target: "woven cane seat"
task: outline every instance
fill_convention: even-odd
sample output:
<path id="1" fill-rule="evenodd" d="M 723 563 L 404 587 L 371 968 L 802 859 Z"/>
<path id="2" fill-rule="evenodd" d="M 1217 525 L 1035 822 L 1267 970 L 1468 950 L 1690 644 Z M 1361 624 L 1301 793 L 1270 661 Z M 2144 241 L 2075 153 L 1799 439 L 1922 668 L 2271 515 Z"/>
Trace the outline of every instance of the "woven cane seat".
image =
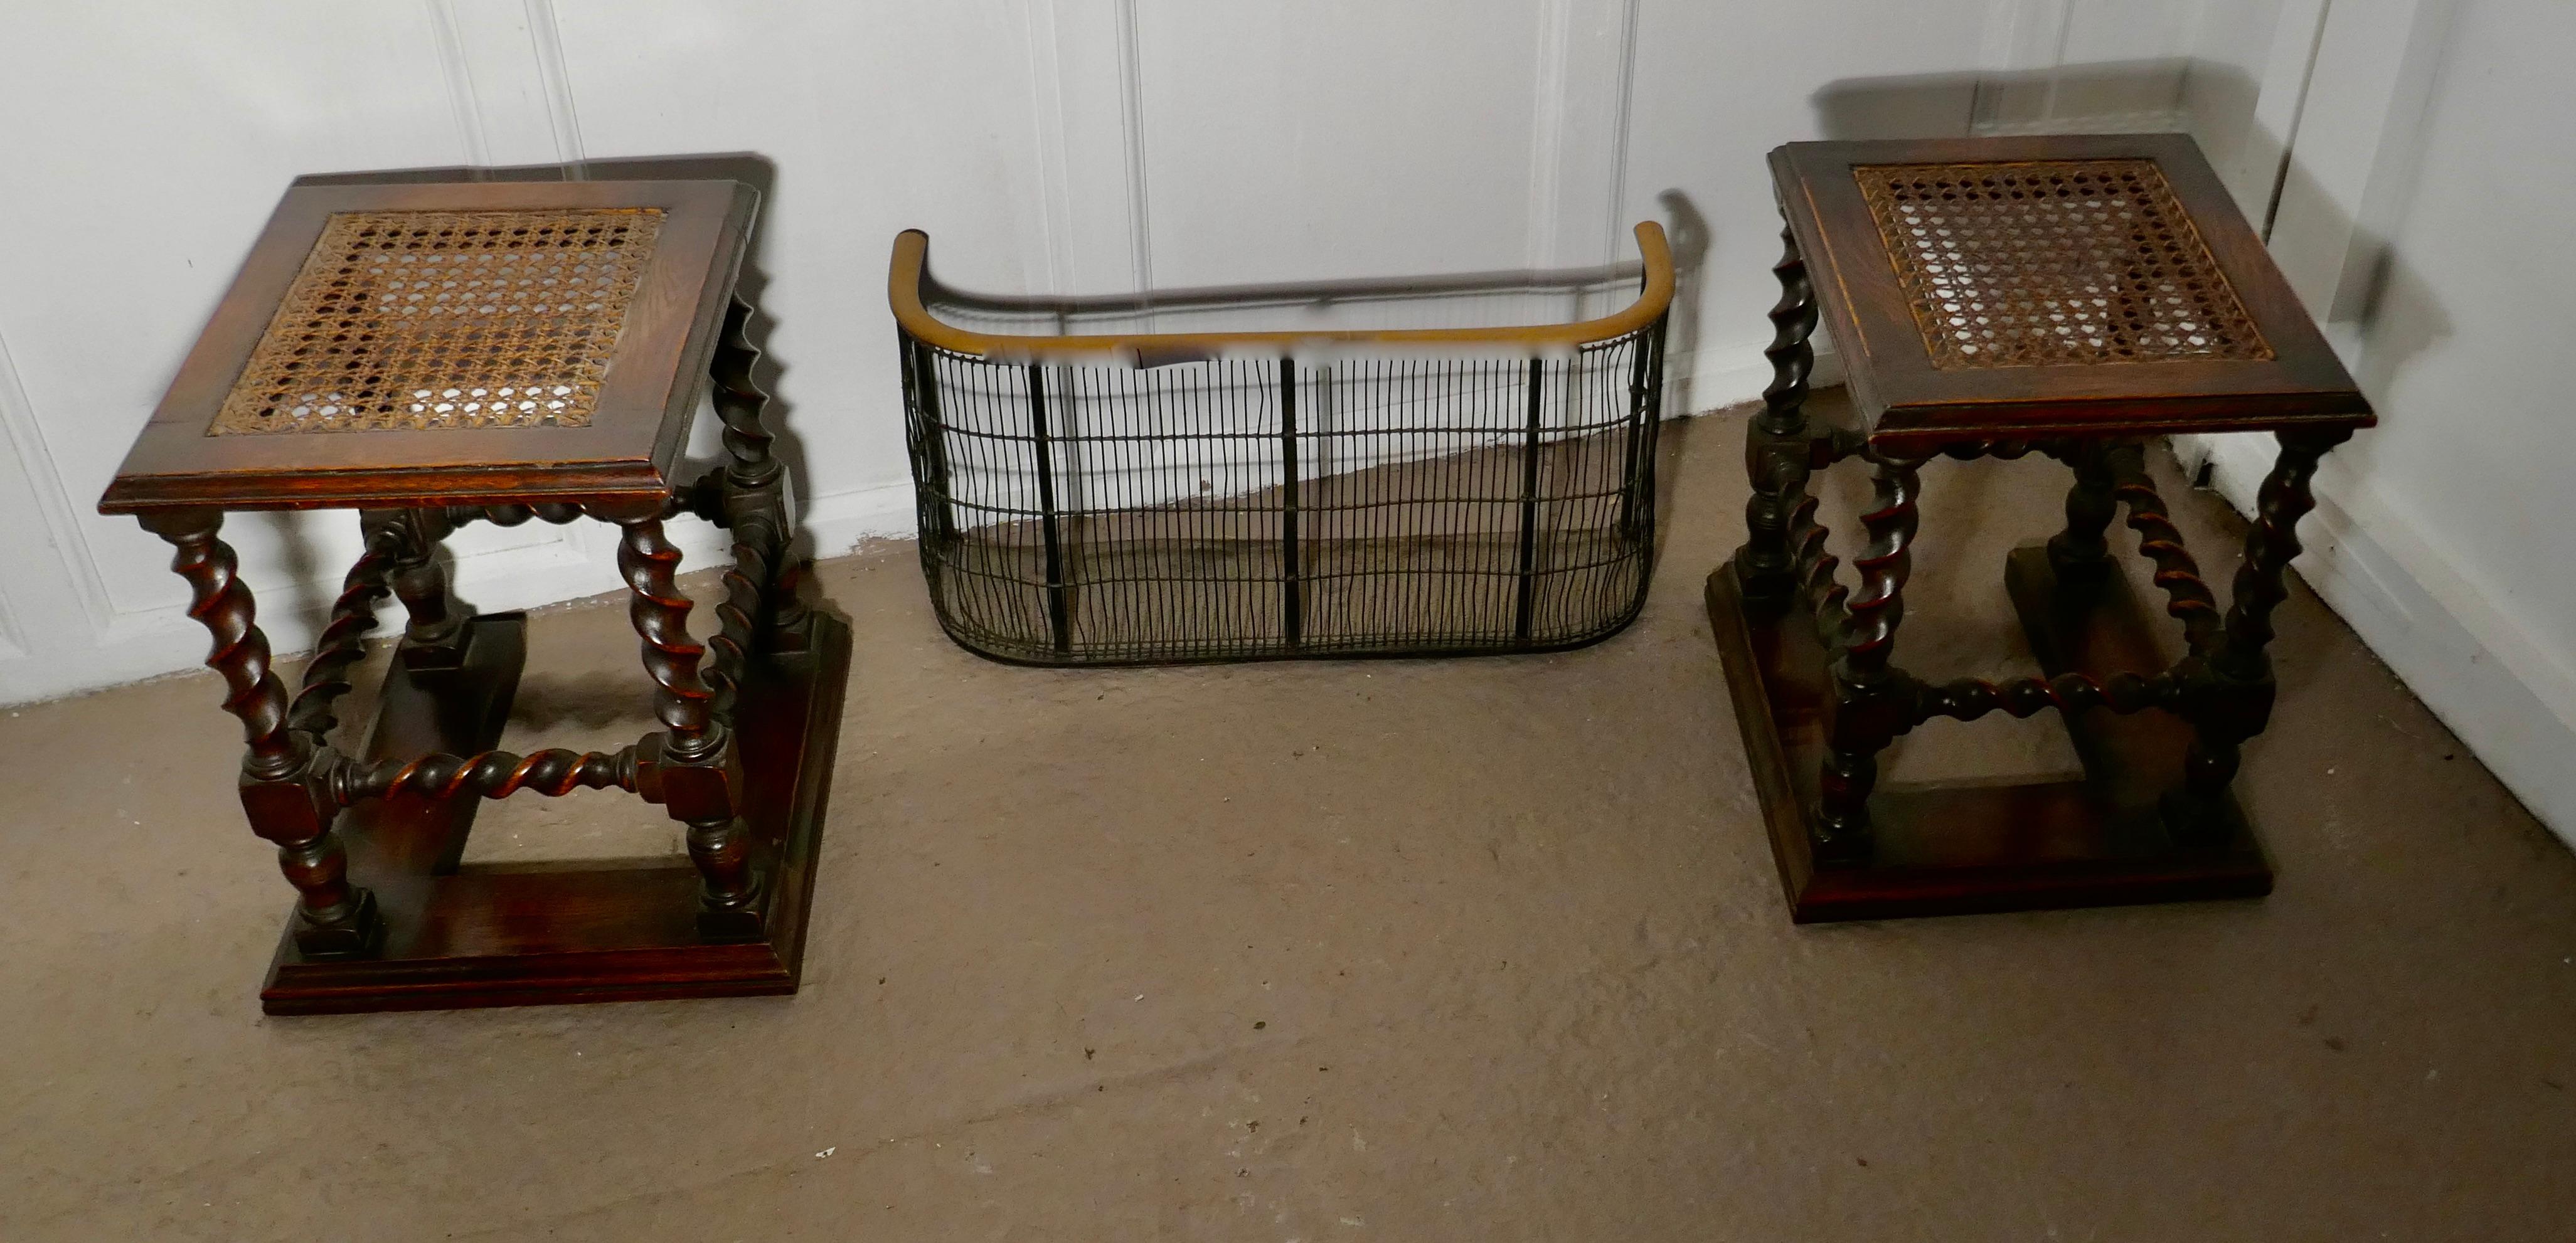
<path id="1" fill-rule="evenodd" d="M 2148 361 L 2163 359 L 2268 359 L 2271 352 L 2154 161 L 2085 160 L 2052 162 L 1873 165 L 1854 170 L 1935 366 L 1945 369 Z"/>
<path id="2" fill-rule="evenodd" d="M 591 418 L 641 273 L 651 260 L 664 212 L 646 208 L 461 212 L 351 212 L 332 215 L 210 429 L 216 434 L 319 433 L 442 428 L 584 426 Z"/>
<path id="3" fill-rule="evenodd" d="M 2366 423 L 2369 407 L 2195 143 L 2179 133 L 1790 143 L 1771 154 L 1772 174 L 1786 221 L 1866 430 L 1882 446 L 1919 448 L 1967 440 L 2254 430 Z"/>
<path id="4" fill-rule="evenodd" d="M 287 192 L 102 502 L 112 512 L 191 505 L 241 509 L 366 504 L 637 500 L 670 493 L 672 471 L 701 398 L 756 204 L 756 194 L 732 180 L 620 182 L 300 182 Z"/>

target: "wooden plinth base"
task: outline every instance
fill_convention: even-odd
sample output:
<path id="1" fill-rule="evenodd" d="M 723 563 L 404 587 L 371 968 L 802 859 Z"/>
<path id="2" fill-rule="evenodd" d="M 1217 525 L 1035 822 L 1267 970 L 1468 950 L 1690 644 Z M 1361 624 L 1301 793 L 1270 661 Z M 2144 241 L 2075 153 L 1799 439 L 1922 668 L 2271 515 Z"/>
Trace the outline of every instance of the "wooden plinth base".
<path id="1" fill-rule="evenodd" d="M 284 938 L 260 997 L 271 1015 L 453 1008 L 792 993 L 797 988 L 825 800 L 834 759 L 850 649 L 847 626 L 815 612 L 807 629 L 752 661 L 735 704 L 735 725 L 751 792 L 746 820 L 769 866 L 762 939 L 717 943 L 702 939 L 696 921 L 698 875 L 688 859 L 458 866 L 479 799 L 444 802 L 404 794 L 360 804 L 341 816 L 352 879 L 376 893 L 387 930 L 379 957 L 309 962 Z M 394 661 L 366 759 L 411 758 L 432 750 L 471 755 L 496 744 L 524 658 L 524 621 L 518 613 L 478 617 L 460 668 L 416 671 Z M 637 801 L 637 815 L 659 816 L 660 808 Z"/>
<path id="2" fill-rule="evenodd" d="M 1819 863 L 1809 844 L 1832 695 L 1826 654 L 1805 599 L 1776 615 L 1746 614 L 1731 561 L 1708 577 L 1707 603 L 1793 919 L 1799 923 L 1909 916 L 2258 896 L 2271 890 L 2270 868 L 2231 797 L 2225 841 L 2202 847 L 2179 846 L 2165 827 L 2157 799 L 2178 783 L 2189 726 L 2161 711 L 2119 716 L 2098 707 L 2065 717 L 2087 779 L 2019 785 L 1878 791 L 1871 797 L 1872 857 L 1856 864 Z M 2043 548 L 2030 545 L 2008 557 L 2006 584 L 2045 674 L 2151 671 L 2167 664 L 2154 643 L 2147 614 L 2116 570 L 2089 591 L 2060 590 Z M 1939 718 L 1918 728 L 1957 727 Z"/>

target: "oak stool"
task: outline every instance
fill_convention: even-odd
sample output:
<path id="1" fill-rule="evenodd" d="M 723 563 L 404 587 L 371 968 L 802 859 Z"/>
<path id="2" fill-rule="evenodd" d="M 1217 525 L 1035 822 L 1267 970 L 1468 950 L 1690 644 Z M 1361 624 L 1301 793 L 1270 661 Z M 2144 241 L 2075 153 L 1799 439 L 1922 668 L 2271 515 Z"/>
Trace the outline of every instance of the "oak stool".
<path id="1" fill-rule="evenodd" d="M 2276 692 L 2266 648 L 2319 457 L 2375 417 L 2190 138 L 2162 135 L 1789 143 L 1769 156 L 1784 227 L 1771 383 L 1748 435 L 1748 540 L 1707 582 L 1707 601 L 1794 920 L 1802 921 L 2267 894 L 2272 872 L 2229 790 L 2243 743 L 2264 729 Z M 1892 663 L 1917 525 L 1918 469 L 1930 456 L 2016 458 L 2035 450 L 2073 469 L 2063 532 L 2008 556 L 2005 584 L 2045 676 L 1930 684 Z M 2224 614 L 2171 521 L 2145 466 L 2146 438 L 2166 433 L 2270 431 L 2280 444 Z M 1877 790 L 1877 755 L 1898 736 L 1936 717 L 2027 716 L 2056 708 L 2085 767 L 2084 779 L 2002 786 Z M 1875 478 L 1855 592 L 1840 584 L 1807 485 L 1810 473 L 1847 458 L 1867 462 Z M 2182 632 L 2184 656 L 2166 667 L 2146 614 L 2111 558 L 2105 531 L 2121 509 Z M 1858 428 L 1812 425 L 1802 409 L 1820 320 L 1840 350 Z"/>
<path id="2" fill-rule="evenodd" d="M 849 655 L 847 626 L 801 603 L 788 472 L 772 452 L 744 329 L 753 309 L 734 293 L 758 201 L 752 188 L 722 179 L 567 183 L 298 183 L 289 190 L 100 503 L 169 541 L 248 743 L 239 789 L 253 831 L 272 842 L 299 897 L 260 996 L 270 1014 L 462 1007 L 794 992 Z M 524 661 L 523 614 L 466 615 L 449 594 L 437 546 L 460 523 L 612 522 L 661 729 L 613 752 L 495 751 Z M 220 528 L 226 511 L 354 508 L 365 541 L 295 694 L 287 693 Z M 630 790 L 686 824 L 687 859 L 599 864 L 461 864 L 480 799 L 585 788 Z M 408 611 L 371 734 L 352 754 L 335 747 L 333 706 L 389 592 Z M 686 512 L 732 533 L 714 637 L 694 641 L 664 522 Z M 674 474 L 699 402 L 711 391 L 727 462 L 686 483 Z"/>

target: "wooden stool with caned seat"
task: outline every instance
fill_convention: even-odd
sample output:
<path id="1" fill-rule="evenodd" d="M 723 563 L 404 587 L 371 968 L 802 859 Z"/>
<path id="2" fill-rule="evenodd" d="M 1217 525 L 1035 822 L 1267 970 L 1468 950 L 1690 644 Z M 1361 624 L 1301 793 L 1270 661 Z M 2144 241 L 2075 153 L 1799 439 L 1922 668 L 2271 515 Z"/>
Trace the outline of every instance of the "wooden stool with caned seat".
<path id="1" fill-rule="evenodd" d="M 1789 143 L 1769 158 L 1785 226 L 1771 386 L 1748 434 L 1748 541 L 1708 581 L 1706 597 L 1793 917 L 1799 922 L 2268 893 L 2273 874 L 2230 791 L 2242 744 L 2266 726 L 2276 691 L 2266 650 L 2319 457 L 2375 417 L 2194 144 L 2181 134 Z M 2010 554 L 2004 578 L 2043 676 L 1933 684 L 1892 663 L 1917 521 L 1918 467 L 1933 455 L 2018 457 L 2035 450 L 2074 470 L 2063 532 Z M 2174 527 L 2145 465 L 2146 438 L 2166 433 L 2270 431 L 2280 446 L 2224 613 Z M 1898 736 L 1937 717 L 1971 720 L 1999 709 L 2017 717 L 2060 712 L 2085 767 L 2083 779 L 2008 786 L 1877 789 L 1878 755 Z M 1841 584 L 1807 485 L 1810 473 L 1847 458 L 1869 463 L 1876 482 L 1855 591 Z M 2106 530 L 2122 510 L 2182 632 L 2184 655 L 2168 665 L 2107 545 Z M 1819 322 L 1839 346 L 1859 427 L 1812 426 L 1803 408 Z"/>
<path id="2" fill-rule="evenodd" d="M 291 187 L 100 503 L 168 540 L 248 743 L 239 789 L 253 831 L 273 843 L 298 898 L 261 995 L 272 1014 L 793 992 L 849 655 L 847 626 L 801 603 L 788 473 L 772 452 L 737 285 L 758 196 L 735 181 L 436 183 L 391 181 Z M 449 594 L 437 547 L 459 523 L 572 522 L 587 517 L 614 524 L 660 730 L 610 752 L 494 750 L 522 669 L 526 623 L 519 613 L 467 616 Z M 227 511 L 354 508 L 365 541 L 295 694 L 280 680 L 220 526 Z M 558 796 L 583 787 L 631 790 L 686 825 L 688 858 L 635 863 L 470 865 L 461 860 L 479 801 L 524 792 Z M 728 529 L 733 552 L 712 638 L 693 640 L 664 521 L 686 512 Z M 388 593 L 409 615 L 365 743 L 344 752 L 334 741 L 334 704 Z M 674 475 L 697 404 L 710 392 L 724 428 L 727 462 L 691 481 Z"/>

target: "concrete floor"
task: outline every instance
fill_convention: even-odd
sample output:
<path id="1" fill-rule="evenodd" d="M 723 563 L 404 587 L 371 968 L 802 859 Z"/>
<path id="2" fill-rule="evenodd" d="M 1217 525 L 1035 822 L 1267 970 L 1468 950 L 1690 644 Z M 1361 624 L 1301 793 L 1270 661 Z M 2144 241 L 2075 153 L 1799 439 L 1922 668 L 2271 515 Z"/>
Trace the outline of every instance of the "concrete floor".
<path id="1" fill-rule="evenodd" d="M 826 563 L 820 586 L 856 623 L 858 651 L 803 991 L 797 998 L 270 1020 L 253 997 L 288 897 L 230 795 L 237 743 L 205 675 L 10 712 L 0 723 L 10 814 L 0 825 L 0 1239 L 644 1239 L 2507 1240 L 2576 1238 L 2576 861 L 2304 590 L 2280 614 L 2282 703 L 2238 786 L 2281 870 L 2278 892 L 2258 902 L 1792 928 L 1786 920 L 1699 594 L 1740 530 L 1739 418 L 1669 425 L 1666 541 L 1651 603 L 1633 630 L 1589 651 L 1522 659 L 1041 673 L 980 662 L 938 634 L 907 544 Z M 2030 461 L 1932 467 L 1906 659 L 1940 675 L 2010 663 L 2001 553 L 2055 525 L 2059 477 Z M 621 610 L 594 605 L 539 616 L 519 740 L 635 736 L 645 707 Z M 480 856 L 669 849 L 671 831 L 616 795 L 489 808 Z M 2054 764 L 2055 739 L 1986 722 L 1936 744 L 1997 771 Z M 2168 484 L 2181 520 L 2220 579 L 2236 525 L 2219 504 Z"/>

